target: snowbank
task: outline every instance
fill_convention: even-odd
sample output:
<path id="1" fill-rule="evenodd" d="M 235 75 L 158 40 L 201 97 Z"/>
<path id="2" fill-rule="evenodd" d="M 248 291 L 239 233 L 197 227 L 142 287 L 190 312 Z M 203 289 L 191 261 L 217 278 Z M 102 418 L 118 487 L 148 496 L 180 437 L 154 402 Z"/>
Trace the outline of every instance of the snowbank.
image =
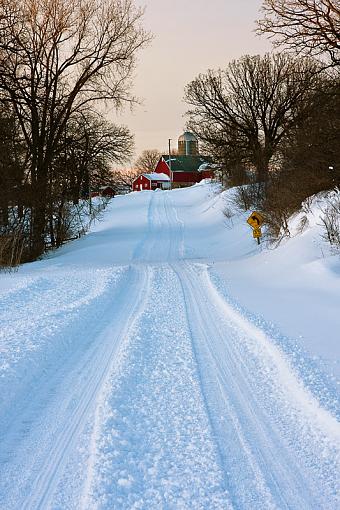
<path id="1" fill-rule="evenodd" d="M 186 223 L 185 238 L 185 252 L 187 258 L 207 261 L 211 267 L 211 272 L 220 277 L 226 285 L 228 292 L 240 306 L 270 324 L 299 344 L 302 348 L 330 374 L 340 376 L 340 256 L 332 252 L 330 245 L 324 240 L 324 230 L 320 218 L 325 208 L 325 197 L 320 195 L 311 200 L 306 211 L 292 216 L 289 227 L 293 237 L 283 240 L 276 249 L 264 243 L 258 246 L 246 221 L 251 211 L 241 213 L 234 204 L 233 199 L 236 188 L 219 193 L 206 183 L 204 186 L 191 188 L 177 197 L 176 202 L 181 205 L 180 211 L 186 210 L 181 219 Z M 304 227 L 301 233 L 302 222 Z"/>

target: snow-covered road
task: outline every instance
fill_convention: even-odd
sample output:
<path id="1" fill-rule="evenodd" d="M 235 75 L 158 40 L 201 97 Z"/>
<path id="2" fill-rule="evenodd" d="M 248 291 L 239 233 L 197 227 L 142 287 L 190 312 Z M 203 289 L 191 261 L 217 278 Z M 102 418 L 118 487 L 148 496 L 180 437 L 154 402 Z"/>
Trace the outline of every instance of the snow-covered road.
<path id="1" fill-rule="evenodd" d="M 77 260 L 69 249 L 23 276 L 17 275 L 17 285 L 1 294 L 2 363 L 0 367 L 0 506 L 1 510 L 42 509 L 144 509 L 241 509 L 339 509 L 340 427 L 334 415 L 324 408 L 299 377 L 290 360 L 265 331 L 252 323 L 226 300 L 211 279 L 207 259 L 188 256 L 187 240 L 193 234 L 183 201 L 184 191 L 133 194 L 120 201 L 122 211 L 139 202 L 138 229 L 135 221 L 121 237 L 125 255 L 115 253 L 118 240 L 110 223 L 77 244 Z"/>

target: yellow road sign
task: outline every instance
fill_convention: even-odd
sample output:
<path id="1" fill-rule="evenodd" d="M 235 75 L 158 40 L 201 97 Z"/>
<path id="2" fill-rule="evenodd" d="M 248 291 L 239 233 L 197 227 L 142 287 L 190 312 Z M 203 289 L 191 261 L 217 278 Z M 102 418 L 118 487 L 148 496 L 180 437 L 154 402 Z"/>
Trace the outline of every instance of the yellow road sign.
<path id="1" fill-rule="evenodd" d="M 259 212 L 255 211 L 248 217 L 247 222 L 252 228 L 257 229 L 255 228 L 260 228 L 263 223 L 264 223 L 264 219 L 262 215 Z"/>
<path id="2" fill-rule="evenodd" d="M 262 233 L 261 228 L 258 227 L 253 229 L 253 236 L 254 238 L 258 238 L 262 237 Z"/>

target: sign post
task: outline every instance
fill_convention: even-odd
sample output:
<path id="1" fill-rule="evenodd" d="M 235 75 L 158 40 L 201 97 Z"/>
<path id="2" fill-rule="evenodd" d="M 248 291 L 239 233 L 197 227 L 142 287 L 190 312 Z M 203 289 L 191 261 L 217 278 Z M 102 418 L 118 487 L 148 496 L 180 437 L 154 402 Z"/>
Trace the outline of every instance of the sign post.
<path id="1" fill-rule="evenodd" d="M 264 222 L 264 219 L 260 212 L 254 211 L 249 217 L 246 222 L 252 227 L 253 231 L 253 237 L 258 240 L 257 241 L 259 245 L 260 243 L 260 239 L 262 235 L 261 227 Z"/>
<path id="2" fill-rule="evenodd" d="M 261 228 L 254 228 L 253 231 L 253 237 L 257 239 L 258 244 L 260 244 L 260 238 L 262 237 L 262 233 Z"/>

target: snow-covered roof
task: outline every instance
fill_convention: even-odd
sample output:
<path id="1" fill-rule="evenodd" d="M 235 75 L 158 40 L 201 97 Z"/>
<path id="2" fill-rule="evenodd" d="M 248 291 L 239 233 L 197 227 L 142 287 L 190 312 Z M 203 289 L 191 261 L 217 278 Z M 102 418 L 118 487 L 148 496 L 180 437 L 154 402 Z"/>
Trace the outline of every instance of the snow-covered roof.
<path id="1" fill-rule="evenodd" d="M 207 162 L 206 162 L 201 165 L 200 166 L 198 169 L 199 172 L 206 170 L 212 169 L 216 169 L 215 170 L 220 168 L 220 165 Z"/>
<path id="2" fill-rule="evenodd" d="M 152 172 L 154 173 L 142 174 L 146 177 L 151 180 L 166 181 L 170 181 L 170 180 L 169 176 L 163 173 L 158 173 Z"/>
<path id="3" fill-rule="evenodd" d="M 198 169 L 198 171 L 203 171 L 207 169 L 210 169 L 211 168 L 211 164 L 210 164 L 206 162 L 201 165 L 200 166 Z"/>

